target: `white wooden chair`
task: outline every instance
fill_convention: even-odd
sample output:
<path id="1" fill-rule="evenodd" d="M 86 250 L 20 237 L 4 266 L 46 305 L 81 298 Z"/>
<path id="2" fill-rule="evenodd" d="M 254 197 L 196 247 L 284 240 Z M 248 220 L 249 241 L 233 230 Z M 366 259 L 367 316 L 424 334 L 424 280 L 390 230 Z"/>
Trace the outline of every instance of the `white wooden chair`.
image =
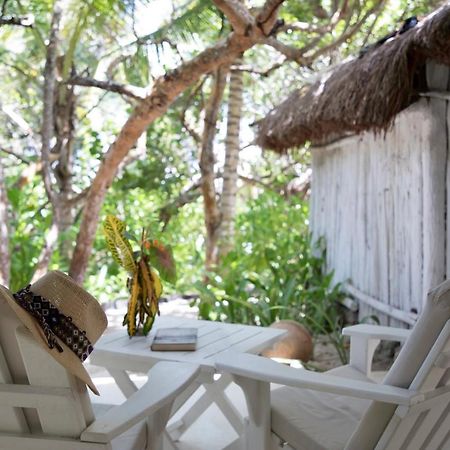
<path id="1" fill-rule="evenodd" d="M 249 413 L 247 429 L 239 443 L 240 448 L 259 450 L 282 447 L 287 442 L 290 448 L 309 450 L 329 450 L 340 449 L 363 450 L 369 449 L 410 450 L 450 450 L 450 281 L 446 281 L 429 293 L 424 309 L 412 331 L 378 326 L 357 325 L 343 330 L 351 339 L 350 364 L 325 373 L 319 373 L 290 368 L 258 356 L 229 353 L 216 362 L 221 371 L 234 374 L 234 379 L 242 388 L 246 397 Z M 370 363 L 376 346 L 382 339 L 404 341 L 403 347 L 393 365 L 379 385 L 371 378 Z M 270 383 L 279 383 L 273 389 L 269 390 Z"/>
<path id="2" fill-rule="evenodd" d="M 25 450 L 93 450 L 108 449 L 127 450 L 160 449 L 162 445 L 165 427 L 174 400 L 198 375 L 199 367 L 195 365 L 164 362 L 156 364 L 148 373 L 149 377 L 147 383 L 121 405 L 108 407 L 104 405 L 97 409 L 104 414 L 97 416 L 96 405 L 91 403 L 86 386 L 69 373 L 35 342 L 31 334 L 18 320 L 8 305 L 0 299 L 0 450 L 20 449 Z"/>

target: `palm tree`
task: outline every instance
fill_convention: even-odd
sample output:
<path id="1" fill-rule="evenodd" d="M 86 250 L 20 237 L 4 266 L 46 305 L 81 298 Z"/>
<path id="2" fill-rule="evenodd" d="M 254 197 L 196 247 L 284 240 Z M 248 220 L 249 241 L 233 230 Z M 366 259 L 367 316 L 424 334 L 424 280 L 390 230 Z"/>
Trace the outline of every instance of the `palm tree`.
<path id="1" fill-rule="evenodd" d="M 234 63 L 234 68 L 231 69 L 230 75 L 228 101 L 227 129 L 225 141 L 225 163 L 223 173 L 223 186 L 221 198 L 221 218 L 220 233 L 219 258 L 227 254 L 233 246 L 236 209 L 238 170 L 240 143 L 240 124 L 242 115 L 243 103 L 243 71 L 239 68 L 242 64 L 242 58 L 238 58 Z"/>

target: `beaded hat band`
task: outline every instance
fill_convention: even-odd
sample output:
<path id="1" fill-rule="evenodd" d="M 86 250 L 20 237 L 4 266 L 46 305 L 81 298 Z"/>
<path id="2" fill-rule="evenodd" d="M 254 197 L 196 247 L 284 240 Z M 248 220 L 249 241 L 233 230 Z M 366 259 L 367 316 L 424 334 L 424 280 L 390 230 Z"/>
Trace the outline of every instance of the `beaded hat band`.
<path id="1" fill-rule="evenodd" d="M 30 290 L 31 284 L 12 295 L 17 303 L 35 317 L 42 329 L 47 340 L 49 349 L 56 348 L 59 352 L 63 352 L 63 349 L 56 339 L 58 337 L 70 349 L 74 352 L 81 361 L 85 360 L 94 349 L 86 335 L 85 331 L 81 330 L 73 323 L 72 318 L 64 315 L 52 304 L 42 296 L 36 295 Z"/>

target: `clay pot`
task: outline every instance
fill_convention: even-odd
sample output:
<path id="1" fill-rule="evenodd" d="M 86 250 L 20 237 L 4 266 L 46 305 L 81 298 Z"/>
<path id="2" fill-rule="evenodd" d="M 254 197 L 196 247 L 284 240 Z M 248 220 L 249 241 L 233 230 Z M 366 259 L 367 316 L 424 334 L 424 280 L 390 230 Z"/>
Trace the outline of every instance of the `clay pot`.
<path id="1" fill-rule="evenodd" d="M 275 328 L 287 330 L 287 333 L 284 338 L 277 342 L 271 347 L 263 351 L 261 354 L 266 357 L 274 357 L 290 359 L 298 359 L 304 362 L 310 361 L 313 353 L 313 344 L 311 335 L 305 327 L 299 323 L 293 320 L 281 320 L 270 325 L 270 328 Z"/>

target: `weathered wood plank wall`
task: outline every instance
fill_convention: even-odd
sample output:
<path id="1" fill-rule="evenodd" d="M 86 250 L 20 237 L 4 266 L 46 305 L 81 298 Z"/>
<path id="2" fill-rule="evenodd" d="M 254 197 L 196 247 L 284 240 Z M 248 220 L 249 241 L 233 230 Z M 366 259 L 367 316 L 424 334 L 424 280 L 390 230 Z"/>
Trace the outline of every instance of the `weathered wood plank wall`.
<path id="1" fill-rule="evenodd" d="M 407 313 L 413 311 L 420 312 L 427 291 L 450 274 L 447 244 L 450 227 L 446 226 L 446 215 L 448 198 L 449 148 L 448 130 L 450 125 L 448 101 L 441 99 L 424 99 L 399 114 L 393 127 L 385 134 L 366 133 L 357 137 L 344 139 L 334 144 L 312 150 L 313 168 L 311 210 L 311 227 L 315 238 L 325 236 L 327 248 L 327 265 L 335 271 L 335 281 L 349 282 L 361 292 L 385 304 Z M 402 323 L 360 302 L 360 318 L 375 313 L 384 324 L 397 325 Z"/>

